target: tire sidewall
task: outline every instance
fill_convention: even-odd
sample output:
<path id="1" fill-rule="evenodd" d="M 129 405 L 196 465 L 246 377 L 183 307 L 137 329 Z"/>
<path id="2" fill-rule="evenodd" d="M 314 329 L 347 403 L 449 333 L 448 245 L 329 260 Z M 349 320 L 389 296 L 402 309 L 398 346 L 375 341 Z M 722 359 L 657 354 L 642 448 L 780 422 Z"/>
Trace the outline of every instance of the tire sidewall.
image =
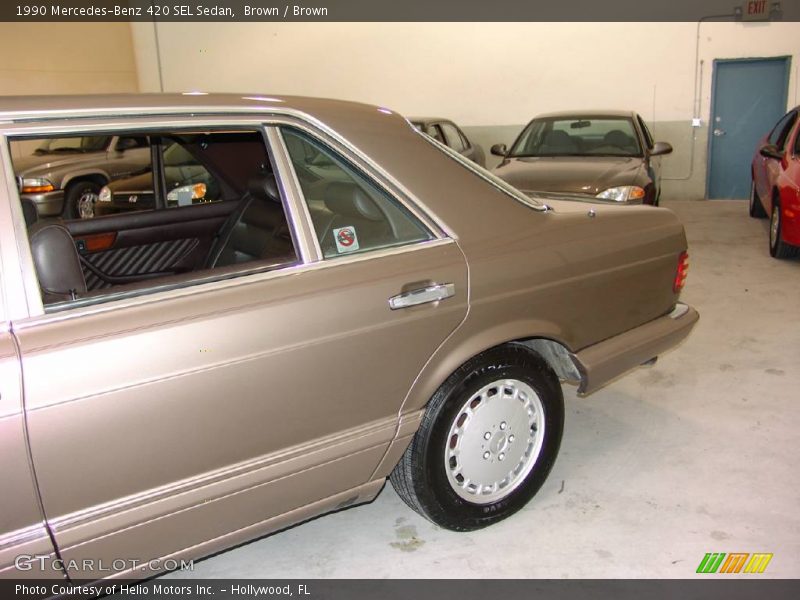
<path id="1" fill-rule="evenodd" d="M 772 212 L 770 216 L 770 222 L 769 248 L 771 256 L 776 257 L 779 253 L 779 249 L 781 245 L 781 234 L 782 236 L 781 228 L 780 207 L 777 202 L 773 202 L 772 208 Z M 773 220 L 777 220 L 777 228 L 774 245 L 772 237 Z"/>
<path id="2" fill-rule="evenodd" d="M 83 195 L 88 192 L 97 193 L 98 189 L 97 185 L 88 181 L 81 181 L 70 185 L 65 195 L 65 204 L 63 213 L 65 218 L 72 219 L 80 218 L 80 214 L 78 202 Z"/>
<path id="3" fill-rule="evenodd" d="M 471 530 L 487 526 L 512 514 L 523 507 L 543 485 L 555 461 L 561 441 L 564 417 L 563 398 L 557 377 L 541 358 L 524 349 L 515 349 L 511 351 L 491 351 L 481 357 L 480 364 L 467 364 L 454 374 L 442 388 L 442 395 L 434 398 L 437 403 L 432 425 L 424 441 L 422 471 L 420 480 L 425 483 L 416 489 L 419 499 L 436 522 L 450 529 Z M 448 478 L 444 458 L 451 425 L 467 401 L 484 386 L 501 379 L 517 379 L 529 385 L 540 398 L 544 413 L 544 439 L 536 462 L 527 476 L 508 496 L 490 504 L 478 504 L 469 502 L 454 491 Z"/>

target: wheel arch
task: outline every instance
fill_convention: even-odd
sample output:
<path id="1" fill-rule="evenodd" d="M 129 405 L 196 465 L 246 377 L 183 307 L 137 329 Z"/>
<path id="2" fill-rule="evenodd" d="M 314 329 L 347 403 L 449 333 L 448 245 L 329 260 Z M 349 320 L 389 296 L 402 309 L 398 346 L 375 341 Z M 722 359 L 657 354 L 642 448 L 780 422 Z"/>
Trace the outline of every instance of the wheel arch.
<path id="1" fill-rule="evenodd" d="M 581 374 L 572 358 L 573 354 L 569 344 L 565 342 L 562 330 L 554 324 L 542 321 L 521 322 L 506 323 L 456 340 L 452 338 L 443 344 L 431 358 L 417 377 L 402 406 L 401 413 L 407 413 L 423 409 L 446 379 L 464 364 L 476 356 L 495 347 L 513 344 L 522 346 L 540 355 L 562 381 L 573 383 L 580 383 Z"/>
<path id="2" fill-rule="evenodd" d="M 62 189 L 66 190 L 69 186 L 82 181 L 91 181 L 101 187 L 107 184 L 109 180 L 109 178 L 107 174 L 101 171 L 87 171 L 85 172 L 72 173 L 65 177 L 62 182 Z"/>

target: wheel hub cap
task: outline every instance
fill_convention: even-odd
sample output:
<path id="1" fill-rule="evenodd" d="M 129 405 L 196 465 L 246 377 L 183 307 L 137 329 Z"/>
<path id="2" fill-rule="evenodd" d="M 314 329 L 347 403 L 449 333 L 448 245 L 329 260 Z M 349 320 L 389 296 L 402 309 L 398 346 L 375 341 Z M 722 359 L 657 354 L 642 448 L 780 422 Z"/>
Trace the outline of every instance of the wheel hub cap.
<path id="1" fill-rule="evenodd" d="M 504 379 L 488 384 L 476 392 L 461 408 L 450 426 L 445 455 L 445 466 L 450 486 L 460 497 L 477 504 L 493 503 L 507 496 L 523 482 L 534 466 L 541 451 L 544 429 L 544 413 L 541 401 L 530 385 L 518 380 Z"/>

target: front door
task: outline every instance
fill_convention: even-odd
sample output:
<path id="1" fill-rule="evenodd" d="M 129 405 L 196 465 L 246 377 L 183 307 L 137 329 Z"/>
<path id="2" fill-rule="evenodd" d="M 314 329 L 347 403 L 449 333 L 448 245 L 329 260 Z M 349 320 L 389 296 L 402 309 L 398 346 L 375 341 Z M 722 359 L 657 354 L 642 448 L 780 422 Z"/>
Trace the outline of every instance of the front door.
<path id="1" fill-rule="evenodd" d="M 750 190 L 750 164 L 758 141 L 770 130 L 786 109 L 789 71 L 789 58 L 777 58 L 734 60 L 715 60 L 714 65 L 714 76 L 710 130 L 707 197 L 713 199 L 726 199 L 747 198 Z"/>

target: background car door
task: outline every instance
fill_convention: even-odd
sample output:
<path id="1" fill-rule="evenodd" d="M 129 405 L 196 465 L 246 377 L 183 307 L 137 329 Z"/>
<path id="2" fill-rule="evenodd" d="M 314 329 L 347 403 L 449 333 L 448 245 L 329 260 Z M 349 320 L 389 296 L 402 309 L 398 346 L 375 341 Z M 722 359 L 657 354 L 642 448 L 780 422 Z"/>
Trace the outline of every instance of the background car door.
<path id="1" fill-rule="evenodd" d="M 194 556 L 290 523 L 272 518 L 369 482 L 397 429 L 399 407 L 426 360 L 467 315 L 467 272 L 463 255 L 451 239 L 427 239 L 340 260 L 292 267 L 41 316 L 20 325 L 18 335 L 24 367 L 31 449 L 48 522 L 65 561 L 103 560 L 103 566 L 131 567 L 133 562 L 168 556 Z M 451 284 L 452 297 L 392 311 L 388 300 L 429 284 Z M 90 569 L 69 568 L 70 576 L 81 579 L 107 575 L 96 561 Z"/>

